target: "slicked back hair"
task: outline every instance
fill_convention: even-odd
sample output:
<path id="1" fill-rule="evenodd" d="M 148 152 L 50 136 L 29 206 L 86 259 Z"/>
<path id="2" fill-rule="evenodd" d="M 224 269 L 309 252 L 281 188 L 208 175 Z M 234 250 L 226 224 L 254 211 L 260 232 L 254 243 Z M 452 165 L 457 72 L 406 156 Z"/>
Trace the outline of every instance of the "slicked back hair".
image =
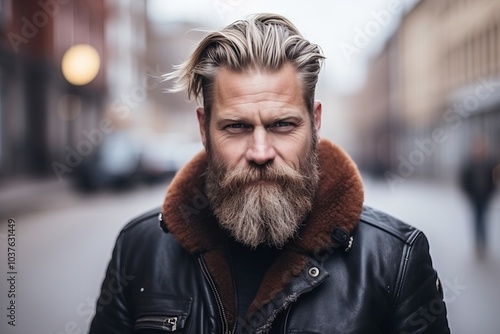
<path id="1" fill-rule="evenodd" d="M 239 20 L 218 31 L 212 32 L 202 40 L 185 62 L 174 67 L 174 71 L 165 75 L 163 79 L 176 81 L 175 86 L 169 91 L 174 92 L 186 90 L 189 98 L 194 98 L 204 106 L 206 126 L 209 122 L 214 96 L 214 83 L 220 67 L 224 67 L 232 71 L 239 72 L 254 70 L 271 72 L 280 70 L 287 62 L 296 69 L 303 93 L 304 101 L 312 120 L 315 89 L 324 56 L 320 47 L 307 41 L 289 20 L 280 15 L 263 13 L 250 16 L 243 20 Z"/>

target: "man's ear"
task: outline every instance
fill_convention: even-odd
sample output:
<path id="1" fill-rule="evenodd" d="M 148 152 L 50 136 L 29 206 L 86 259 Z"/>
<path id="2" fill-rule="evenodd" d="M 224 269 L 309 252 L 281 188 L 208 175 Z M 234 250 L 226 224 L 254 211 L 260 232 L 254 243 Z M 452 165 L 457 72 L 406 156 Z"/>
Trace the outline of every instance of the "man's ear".
<path id="1" fill-rule="evenodd" d="M 313 107 L 314 119 L 314 125 L 319 140 L 319 133 L 321 126 L 322 106 L 321 102 L 319 100 L 315 100 L 314 103 Z"/>
<path id="2" fill-rule="evenodd" d="M 207 147 L 206 143 L 207 143 L 206 133 L 205 122 L 205 110 L 203 107 L 199 106 L 196 110 L 198 122 L 199 122 L 199 128 L 202 142 L 205 148 Z"/>

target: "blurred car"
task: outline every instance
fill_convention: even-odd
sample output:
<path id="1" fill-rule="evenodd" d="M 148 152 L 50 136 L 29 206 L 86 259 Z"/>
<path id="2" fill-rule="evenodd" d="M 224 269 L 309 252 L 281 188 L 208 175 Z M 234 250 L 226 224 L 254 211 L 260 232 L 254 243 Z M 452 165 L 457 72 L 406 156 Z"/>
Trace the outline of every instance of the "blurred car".
<path id="1" fill-rule="evenodd" d="M 79 189 L 85 191 L 90 191 L 111 188 L 124 188 L 131 185 L 137 178 L 138 173 L 141 160 L 140 159 L 141 155 L 140 146 L 138 142 L 129 131 L 115 131 L 105 136 L 102 142 L 96 147 L 96 151 L 93 155 L 86 158 L 76 170 L 76 184 Z"/>
<path id="2" fill-rule="evenodd" d="M 163 179 L 173 177 L 179 169 L 183 167 L 187 162 L 204 148 L 201 141 L 193 141 L 183 134 L 170 134 L 159 134 L 151 135 L 144 144 L 141 157 L 140 170 L 142 176 L 146 182 L 154 182 Z"/>

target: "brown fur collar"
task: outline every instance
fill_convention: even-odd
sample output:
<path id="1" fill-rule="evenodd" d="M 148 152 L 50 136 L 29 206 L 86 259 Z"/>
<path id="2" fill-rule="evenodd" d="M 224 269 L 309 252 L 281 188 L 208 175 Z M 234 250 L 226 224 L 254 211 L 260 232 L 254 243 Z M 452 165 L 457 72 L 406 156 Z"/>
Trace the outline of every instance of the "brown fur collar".
<path id="1" fill-rule="evenodd" d="M 308 256 L 331 250 L 339 245 L 332 238 L 332 230 L 339 228 L 350 233 L 357 224 L 363 205 L 363 189 L 360 175 L 354 163 L 342 149 L 326 140 L 322 139 L 319 146 L 320 174 L 319 188 L 314 201 L 312 213 L 308 217 L 297 238 L 293 239 L 283 250 L 281 255 L 266 275 L 254 302 L 249 312 L 249 316 L 272 299 L 293 277 L 298 275 L 306 265 Z M 203 175 L 207 165 L 206 153 L 201 152 L 175 176 L 168 188 L 162 211 L 167 228 L 184 248 L 191 253 L 203 253 L 205 261 L 219 291 L 228 316 L 229 324 L 234 323 L 236 305 L 233 286 L 225 248 L 225 235 L 220 229 L 210 210 L 208 201 L 204 193 Z"/>

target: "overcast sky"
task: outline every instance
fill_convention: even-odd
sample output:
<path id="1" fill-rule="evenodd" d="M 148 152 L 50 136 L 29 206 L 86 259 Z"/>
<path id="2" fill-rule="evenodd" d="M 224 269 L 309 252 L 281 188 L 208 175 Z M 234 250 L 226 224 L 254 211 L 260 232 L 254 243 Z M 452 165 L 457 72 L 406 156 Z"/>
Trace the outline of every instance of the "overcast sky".
<path id="1" fill-rule="evenodd" d="M 236 20 L 257 12 L 272 12 L 284 15 L 294 23 L 307 39 L 321 46 L 327 58 L 321 80 L 325 80 L 341 93 L 349 92 L 358 87 L 362 82 L 364 75 L 366 59 L 379 48 L 388 35 L 398 26 L 401 15 L 418 0 L 319 0 L 301 1 L 279 0 L 184 0 L 180 1 L 162 0 L 148 0 L 148 16 L 154 22 L 162 22 L 188 20 L 202 28 L 209 27 L 220 28 Z"/>

